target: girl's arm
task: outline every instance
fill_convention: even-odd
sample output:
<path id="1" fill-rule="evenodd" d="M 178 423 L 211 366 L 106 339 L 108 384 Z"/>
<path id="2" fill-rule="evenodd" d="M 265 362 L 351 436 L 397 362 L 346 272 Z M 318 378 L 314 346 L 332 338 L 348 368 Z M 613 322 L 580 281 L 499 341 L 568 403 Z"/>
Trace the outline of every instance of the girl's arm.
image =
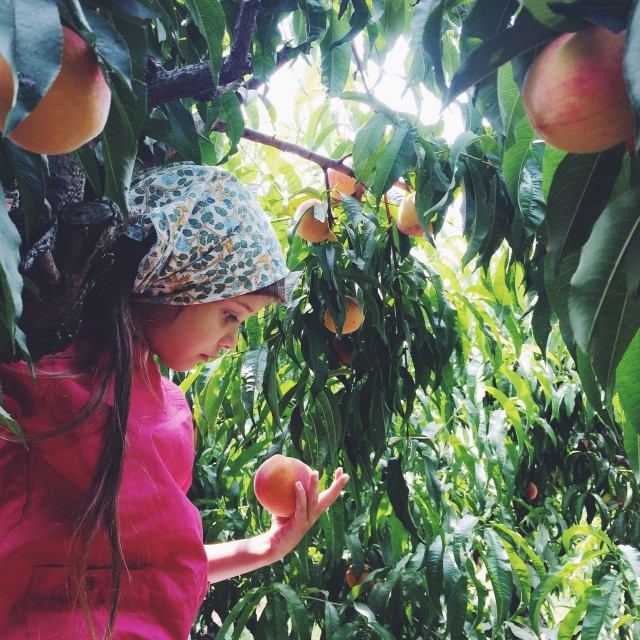
<path id="1" fill-rule="evenodd" d="M 300 481 L 296 483 L 296 510 L 293 516 L 289 518 L 273 517 L 269 531 L 248 539 L 205 545 L 208 561 L 210 583 L 218 582 L 251 571 L 280 560 L 295 547 L 321 514 L 325 510 L 337 499 L 349 478 L 341 468 L 337 468 L 333 484 L 320 494 L 318 487 L 318 471 L 312 472 L 308 494 Z"/>

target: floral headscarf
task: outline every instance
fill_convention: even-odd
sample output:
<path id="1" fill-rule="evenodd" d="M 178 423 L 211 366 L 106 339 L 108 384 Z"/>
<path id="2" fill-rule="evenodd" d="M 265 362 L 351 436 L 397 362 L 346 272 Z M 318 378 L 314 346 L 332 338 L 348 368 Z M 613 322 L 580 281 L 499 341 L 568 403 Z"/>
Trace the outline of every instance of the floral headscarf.
<path id="1" fill-rule="evenodd" d="M 151 250 L 140 263 L 133 290 L 137 300 L 165 304 L 183 304 L 204 303 L 249 293 L 282 280 L 289 273 L 279 241 L 267 215 L 262 211 L 248 188 L 229 172 L 217 167 L 196 165 L 191 163 L 177 163 L 145 171 L 135 177 L 129 195 L 129 204 L 132 212 L 131 225 L 125 233 L 133 239 L 142 240 L 155 231 L 157 239 Z"/>

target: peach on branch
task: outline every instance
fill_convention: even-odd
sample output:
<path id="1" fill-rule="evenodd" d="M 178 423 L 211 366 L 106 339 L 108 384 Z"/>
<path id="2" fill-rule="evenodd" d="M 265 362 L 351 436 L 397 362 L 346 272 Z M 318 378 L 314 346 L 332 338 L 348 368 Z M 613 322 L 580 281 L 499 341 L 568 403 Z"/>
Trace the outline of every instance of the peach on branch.
<path id="1" fill-rule="evenodd" d="M 303 239 L 311 243 L 321 242 L 325 240 L 334 241 L 338 240 L 331 230 L 329 226 L 328 216 L 325 204 L 320 200 L 316 198 L 311 198 L 301 203 L 296 210 L 294 217 L 295 233 Z M 316 207 L 320 207 L 324 213 L 324 219 L 319 219 L 316 215 Z"/>
<path id="2" fill-rule="evenodd" d="M 344 322 L 341 330 L 341 334 L 348 334 L 357 330 L 362 324 L 364 320 L 364 315 L 358 302 L 355 298 L 347 296 L 345 300 L 346 309 Z M 324 324 L 331 332 L 336 333 L 338 332 L 335 320 L 329 309 L 327 309 L 324 316 Z"/>
<path id="3" fill-rule="evenodd" d="M 342 194 L 350 195 L 360 200 L 364 191 L 364 185 L 356 182 L 355 178 L 331 167 L 327 169 L 327 179 L 329 187 L 331 191 L 331 196 L 337 200 L 342 200 Z M 341 163 L 350 168 L 352 167 L 352 157 L 347 157 Z"/>
<path id="4" fill-rule="evenodd" d="M 590 153 L 602 151 L 633 138 L 635 128 L 633 112 L 623 73 L 623 62 L 625 51 L 625 32 L 615 33 L 603 27 L 593 26 L 576 33 L 565 33 L 548 44 L 532 63 L 525 77 L 522 94 L 525 111 L 534 129 L 541 138 L 558 149 L 575 153 Z"/>
<path id="5" fill-rule="evenodd" d="M 398 230 L 407 235 L 419 237 L 424 236 L 424 230 L 419 221 L 415 201 L 417 192 L 413 191 L 405 195 L 399 207 L 398 216 L 396 223 Z M 433 225 L 429 222 L 428 232 L 431 236 L 433 233 Z"/>
<path id="6" fill-rule="evenodd" d="M 369 569 L 365 564 L 365 567 L 359 572 L 354 564 L 350 564 L 347 569 L 345 574 L 345 578 L 346 582 L 350 589 L 352 589 L 356 586 L 360 585 L 366 579 L 369 574 Z"/>
<path id="7" fill-rule="evenodd" d="M 63 26 L 63 48 L 60 70 L 53 83 L 32 112 L 6 136 L 13 142 L 24 149 L 41 154 L 54 155 L 67 153 L 76 149 L 99 134 L 105 126 L 111 103 L 111 92 L 97 61 L 95 54 L 87 42 L 69 28 Z M 0 55 L 0 130 L 4 131 L 6 117 L 13 104 L 14 82 L 11 70 L 5 58 Z"/>
<path id="8" fill-rule="evenodd" d="M 299 480 L 308 492 L 312 471 L 309 466 L 297 459 L 279 454 L 275 454 L 260 465 L 254 477 L 254 492 L 261 505 L 272 515 L 283 517 L 292 517 L 295 511 L 296 501 L 295 483 Z"/>
<path id="9" fill-rule="evenodd" d="M 525 488 L 525 495 L 527 500 L 531 501 L 535 500 L 538 494 L 538 489 L 537 485 L 533 482 L 529 482 Z"/>

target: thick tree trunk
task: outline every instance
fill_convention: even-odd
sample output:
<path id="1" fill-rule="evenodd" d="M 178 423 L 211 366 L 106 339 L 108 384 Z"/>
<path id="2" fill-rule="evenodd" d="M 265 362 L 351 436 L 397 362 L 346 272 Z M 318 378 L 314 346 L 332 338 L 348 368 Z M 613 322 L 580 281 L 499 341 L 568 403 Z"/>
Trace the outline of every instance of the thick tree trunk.
<path id="1" fill-rule="evenodd" d="M 84 302 L 88 293 L 112 262 L 111 247 L 123 228 L 119 212 L 113 205 L 95 202 L 66 204 L 59 213 L 54 224 L 29 250 L 22 260 L 21 269 L 24 274 L 33 284 L 33 288 L 24 288 L 23 293 L 23 313 L 18 324 L 26 336 L 26 342 L 31 358 L 36 361 L 42 356 L 64 350 L 76 334 L 82 319 Z M 7 351 L 0 354 L 0 361 L 16 360 L 20 356 Z"/>

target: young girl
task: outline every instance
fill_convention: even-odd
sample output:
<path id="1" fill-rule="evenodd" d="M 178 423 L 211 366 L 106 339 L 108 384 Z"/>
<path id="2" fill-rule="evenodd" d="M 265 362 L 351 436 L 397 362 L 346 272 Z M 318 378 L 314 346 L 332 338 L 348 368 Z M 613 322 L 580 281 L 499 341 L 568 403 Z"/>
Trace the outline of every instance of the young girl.
<path id="1" fill-rule="evenodd" d="M 180 389 L 161 375 L 153 355 L 180 372 L 236 346 L 239 324 L 272 302 L 287 302 L 288 274 L 276 234 L 248 190 L 228 172 L 212 167 L 178 164 L 143 173 L 131 189 L 132 225 L 117 243 L 115 264 L 106 281 L 91 294 L 80 333 L 66 351 L 35 362 L 36 380 L 25 363 L 1 365 L 0 376 L 5 407 L 21 425 L 28 443 L 28 450 L 7 432 L 0 436 L 0 624 L 2 640 L 112 638 L 120 640 L 185 640 L 209 584 L 276 562 L 293 549 L 325 509 L 336 500 L 349 478 L 338 469 L 331 487 L 319 494 L 317 471 L 307 493 L 298 482 L 296 512 L 290 519 L 274 518 L 269 531 L 250 539 L 205 546 L 199 513 L 186 497 L 193 461 L 193 420 Z"/>

